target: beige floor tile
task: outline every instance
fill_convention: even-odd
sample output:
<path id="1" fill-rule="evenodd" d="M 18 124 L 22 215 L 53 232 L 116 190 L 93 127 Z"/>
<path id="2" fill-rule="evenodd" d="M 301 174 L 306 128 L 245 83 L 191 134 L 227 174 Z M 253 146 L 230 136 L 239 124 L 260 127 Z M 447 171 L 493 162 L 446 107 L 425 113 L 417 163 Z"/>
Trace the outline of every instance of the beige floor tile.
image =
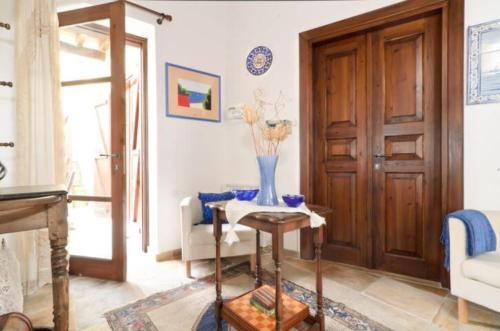
<path id="1" fill-rule="evenodd" d="M 347 267 L 343 265 L 332 265 L 323 271 L 323 277 L 326 279 L 332 280 L 341 284 L 345 286 L 349 287 L 358 291 L 363 291 L 369 286 L 380 278 L 380 277 L 362 270 Z"/>
<path id="2" fill-rule="evenodd" d="M 344 303 L 350 308 L 396 331 L 427 331 L 440 329 L 430 322 L 409 314 L 399 309 L 385 303 L 366 296 L 360 293 L 357 293 Z M 335 298 L 335 294 L 329 293 L 329 295 Z"/>
<path id="3" fill-rule="evenodd" d="M 450 330 L 478 331 L 481 330 L 500 330 L 500 314 L 474 304 L 469 303 L 469 322 L 466 324 L 460 324 L 457 319 L 457 302 L 455 298 L 448 296 L 438 313 L 435 317 L 433 322 L 440 327 Z"/>
<path id="4" fill-rule="evenodd" d="M 360 293 L 359 292 L 341 283 L 326 277 L 323 277 L 322 284 L 323 282 L 323 292 L 325 296 L 339 303 L 345 303 L 351 300 Z M 284 270 L 283 274 L 284 278 L 292 281 L 312 291 L 316 291 L 316 278 L 314 273 L 308 272 L 295 267 L 291 262 L 285 261 L 283 269 Z"/>
<path id="5" fill-rule="evenodd" d="M 382 277 L 363 291 L 363 294 L 374 299 L 399 309 L 417 317 L 421 318 L 426 321 L 431 322 L 439 310 L 444 301 L 444 297 L 431 292 L 422 290 L 413 286 L 410 286 L 402 282 L 391 279 L 386 277 Z"/>
<path id="6" fill-rule="evenodd" d="M 388 275 L 380 272 L 327 261 L 323 262 L 323 281 L 324 296 L 343 304 L 396 331 L 456 330 L 492 330 L 500 325 L 500 315 L 474 306 L 471 310 L 471 324 L 460 328 L 456 316 L 456 303 L 452 297 L 445 297 L 448 292 L 433 285 L 434 283 L 406 278 Z M 109 327 L 102 314 L 155 293 L 173 288 L 195 281 L 185 277 L 185 265 L 179 261 L 169 261 L 157 263 L 152 258 L 137 258 L 129 263 L 128 282 L 120 283 L 83 277 L 71 277 L 70 282 L 71 322 L 72 330 L 99 331 L 108 331 Z M 52 302 L 50 284 L 25 299 L 25 311 L 35 322 L 36 326 L 51 325 L 52 315 Z M 284 277 L 311 290 L 315 290 L 315 266 L 313 262 L 300 260 L 294 255 L 287 254 L 282 267 Z M 198 278 L 214 272 L 213 260 L 193 261 L 193 275 Z M 267 249 L 261 260 L 264 268 L 274 273 L 274 264 Z M 248 260 L 248 257 L 225 259 L 224 266 Z"/>
<path id="7" fill-rule="evenodd" d="M 36 327 L 41 327 L 52 328 L 53 324 L 52 291 L 51 286 L 45 286 L 33 295 L 24 298 L 24 312 L 31 320 Z M 70 304 L 70 316 L 69 327 L 70 331 L 79 330 L 75 319 L 76 317 L 74 305 L 71 301 Z"/>
<path id="8" fill-rule="evenodd" d="M 110 331 L 111 329 L 106 321 L 103 318 L 103 322 L 96 324 L 86 328 L 80 329 L 83 331 Z"/>

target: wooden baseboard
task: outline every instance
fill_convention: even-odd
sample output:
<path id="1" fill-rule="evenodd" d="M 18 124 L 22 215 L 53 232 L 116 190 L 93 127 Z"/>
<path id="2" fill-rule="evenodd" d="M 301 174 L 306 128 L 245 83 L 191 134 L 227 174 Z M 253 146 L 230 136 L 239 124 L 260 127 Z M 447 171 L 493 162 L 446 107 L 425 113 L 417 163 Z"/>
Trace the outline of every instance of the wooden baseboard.
<path id="1" fill-rule="evenodd" d="M 156 261 L 159 262 L 173 260 L 180 260 L 181 258 L 181 248 L 173 250 L 164 252 L 163 252 L 156 254 Z"/>

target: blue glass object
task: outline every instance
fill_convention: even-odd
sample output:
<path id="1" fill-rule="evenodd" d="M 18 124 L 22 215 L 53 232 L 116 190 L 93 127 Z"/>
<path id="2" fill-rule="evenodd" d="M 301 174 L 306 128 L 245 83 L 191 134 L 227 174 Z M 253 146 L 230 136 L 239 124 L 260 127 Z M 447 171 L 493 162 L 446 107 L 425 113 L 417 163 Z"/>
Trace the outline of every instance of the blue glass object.
<path id="1" fill-rule="evenodd" d="M 239 190 L 234 190 L 232 191 L 234 194 L 237 200 L 244 201 L 252 201 L 257 195 L 259 191 L 259 189 L 237 189 Z"/>
<path id="2" fill-rule="evenodd" d="M 275 172 L 277 164 L 278 158 L 277 154 L 270 156 L 258 156 L 257 159 L 259 167 L 260 175 L 260 189 L 259 194 L 257 200 L 257 205 L 266 206 L 275 206 L 279 204 L 278 199 L 276 192 L 275 185 Z"/>
<path id="3" fill-rule="evenodd" d="M 206 205 L 208 202 L 232 200 L 235 197 L 233 193 L 228 191 L 229 192 L 217 193 L 205 193 L 199 192 L 198 197 L 200 201 L 203 215 L 203 219 L 200 224 L 212 224 L 213 219 L 212 210 Z"/>
<path id="4" fill-rule="evenodd" d="M 302 195 L 291 195 L 287 194 L 282 196 L 283 200 L 288 207 L 290 207 L 295 208 L 300 206 L 304 201 L 304 196 Z"/>

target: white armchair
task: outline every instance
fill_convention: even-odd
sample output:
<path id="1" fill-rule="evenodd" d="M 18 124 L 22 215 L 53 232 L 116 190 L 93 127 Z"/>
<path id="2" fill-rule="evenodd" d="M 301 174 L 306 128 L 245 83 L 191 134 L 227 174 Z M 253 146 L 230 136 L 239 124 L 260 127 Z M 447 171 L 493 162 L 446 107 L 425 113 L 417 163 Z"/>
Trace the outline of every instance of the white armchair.
<path id="1" fill-rule="evenodd" d="M 449 223 L 450 237 L 450 265 L 451 293 L 458 297 L 458 310 L 460 322 L 467 323 L 468 319 L 468 312 L 467 301 L 473 302 L 498 312 L 500 312 L 500 211 L 494 212 L 484 212 L 490 221 L 493 228 L 496 234 L 498 244 L 497 251 L 485 253 L 475 257 L 468 257 L 466 251 L 466 232 L 464 224 L 458 219 L 451 218 Z"/>
<path id="2" fill-rule="evenodd" d="M 195 197 L 187 197 L 182 200 L 180 205 L 181 221 L 181 229 L 182 235 L 181 239 L 182 253 L 182 261 L 184 261 L 186 266 L 186 273 L 187 277 L 191 278 L 191 261 L 195 260 L 215 258 L 215 239 L 213 233 L 213 225 L 198 224 L 202 219 L 202 211 L 200 201 Z M 224 257 L 250 255 L 250 262 L 251 270 L 255 271 L 256 255 L 256 240 L 255 231 L 248 227 L 237 224 L 235 229 L 240 241 L 234 243 L 230 246 L 225 243 L 225 235 L 229 228 L 229 224 L 223 224 L 222 227 L 223 234 L 221 248 L 221 256 Z"/>

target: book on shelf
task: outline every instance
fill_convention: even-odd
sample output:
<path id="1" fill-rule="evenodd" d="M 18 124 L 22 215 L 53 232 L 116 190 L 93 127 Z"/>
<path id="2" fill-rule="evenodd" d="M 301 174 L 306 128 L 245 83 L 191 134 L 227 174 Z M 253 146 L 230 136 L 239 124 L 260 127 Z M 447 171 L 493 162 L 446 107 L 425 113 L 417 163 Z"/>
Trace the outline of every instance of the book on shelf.
<path id="1" fill-rule="evenodd" d="M 250 301 L 250 304 L 263 313 L 268 316 L 274 316 L 275 312 L 275 308 L 269 309 L 266 308 L 261 305 L 252 298 Z"/>
<path id="2" fill-rule="evenodd" d="M 252 293 L 252 299 L 261 306 L 269 310 L 274 308 L 275 306 L 275 294 L 274 289 L 268 286 L 263 286 L 256 290 Z"/>

